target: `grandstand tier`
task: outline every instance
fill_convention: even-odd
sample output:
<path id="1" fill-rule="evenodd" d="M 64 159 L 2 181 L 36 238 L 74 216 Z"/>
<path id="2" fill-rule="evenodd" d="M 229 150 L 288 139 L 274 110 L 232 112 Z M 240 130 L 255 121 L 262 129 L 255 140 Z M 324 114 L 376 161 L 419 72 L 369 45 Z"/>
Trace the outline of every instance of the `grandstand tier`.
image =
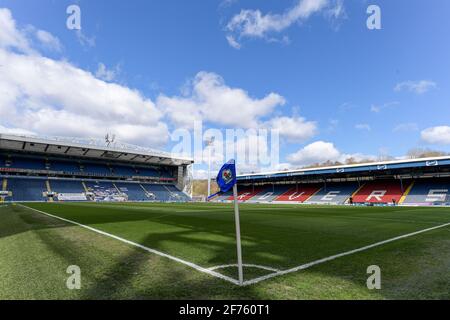
<path id="1" fill-rule="evenodd" d="M 287 191 L 276 198 L 275 201 L 284 202 L 297 202 L 302 203 L 307 200 L 320 190 L 321 187 L 317 185 L 295 185 L 297 186 L 293 186 Z"/>
<path id="2" fill-rule="evenodd" d="M 350 182 L 351 183 L 336 183 L 328 184 L 323 187 L 316 193 L 305 202 L 309 204 L 345 204 L 352 195 L 358 188 L 358 184 Z"/>
<path id="3" fill-rule="evenodd" d="M 56 140 L 0 134 L 0 177 L 1 187 L 0 201 L 190 201 L 190 197 L 187 193 L 191 188 L 188 167 L 193 163 L 193 159 L 174 158 L 167 154 L 128 145 L 119 147 L 99 146 L 91 141 L 87 144 L 81 144 L 77 141 L 69 142 L 65 139 L 60 138 Z"/>
<path id="4" fill-rule="evenodd" d="M 450 205 L 450 156 L 441 157 L 387 161 L 363 164 L 347 165 L 301 169 L 296 170 L 262 173 L 243 174 L 237 177 L 240 202 L 319 204 L 329 204 L 340 205 L 344 204 L 369 205 Z M 230 192 L 211 199 L 214 201 L 229 201 L 233 199 Z"/>
<path id="5" fill-rule="evenodd" d="M 412 184 L 411 189 L 405 197 L 403 204 L 416 205 L 426 205 L 435 204 L 440 205 L 450 203 L 450 179 L 426 179 L 421 181 L 416 181 Z"/>
<path id="6" fill-rule="evenodd" d="M 316 204 L 328 204 L 339 205 L 352 203 L 359 204 L 382 204 L 425 205 L 450 205 L 450 179 L 422 179 L 408 180 L 384 179 L 380 181 L 370 181 L 359 184 L 355 182 L 326 183 L 321 186 L 319 184 L 277 185 L 272 184 L 265 187 L 257 186 L 259 187 L 244 186 L 238 193 L 238 200 L 241 202 L 256 203 L 293 203 Z M 229 201 L 234 199 L 230 192 L 216 196 L 213 200 L 218 202 Z"/>

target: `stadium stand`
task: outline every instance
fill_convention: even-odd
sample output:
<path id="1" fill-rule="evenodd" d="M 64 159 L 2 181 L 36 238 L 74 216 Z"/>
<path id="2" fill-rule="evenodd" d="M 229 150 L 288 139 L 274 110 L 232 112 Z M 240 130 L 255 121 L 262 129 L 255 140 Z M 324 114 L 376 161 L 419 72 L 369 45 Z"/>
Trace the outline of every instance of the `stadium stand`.
<path id="1" fill-rule="evenodd" d="M 121 192 L 112 182 L 102 181 L 85 181 L 84 184 L 86 185 L 88 193 L 93 194 L 93 201 L 123 201 L 127 200 L 124 193 Z"/>
<path id="2" fill-rule="evenodd" d="M 169 193 L 170 193 L 170 200 L 173 201 L 187 201 L 189 200 L 186 194 L 185 194 L 179 190 L 176 186 L 169 184 L 165 184 L 164 186 Z"/>
<path id="3" fill-rule="evenodd" d="M 290 189 L 290 186 L 278 186 L 272 185 L 267 188 L 265 188 L 260 192 L 248 200 L 248 202 L 271 202 L 273 201 L 279 196 Z"/>
<path id="4" fill-rule="evenodd" d="M 83 172 L 86 173 L 96 175 L 107 176 L 111 176 L 112 172 L 110 168 L 105 164 L 89 163 L 82 163 L 81 167 Z"/>
<path id="5" fill-rule="evenodd" d="M 318 192 L 308 199 L 305 203 L 310 204 L 345 204 L 352 195 L 359 187 L 357 183 L 348 183 L 344 182 L 342 183 L 334 183 L 328 184 L 320 189 Z"/>
<path id="6" fill-rule="evenodd" d="M 364 185 L 353 196 L 353 202 L 356 203 L 399 203 L 407 187 L 405 188 L 402 186 L 408 186 L 412 183 L 410 182 L 403 185 L 400 181 L 390 180 L 384 181 L 374 181 L 368 182 Z"/>
<path id="7" fill-rule="evenodd" d="M 124 193 L 128 195 L 128 200 L 133 201 L 143 201 L 156 200 L 156 199 L 147 193 L 144 189 L 139 183 L 127 183 L 119 182 L 121 183 L 116 183 L 117 188 L 121 191 L 120 192 Z"/>
<path id="8" fill-rule="evenodd" d="M 81 172 L 79 163 L 66 161 L 51 161 L 50 164 L 50 170 L 53 171 L 57 171 L 73 173 L 77 173 Z"/>
<path id="9" fill-rule="evenodd" d="M 169 154 L 134 146 L 124 145 L 118 147 L 106 147 L 90 139 L 88 143 L 84 145 L 77 141 L 67 141 L 63 138 L 52 139 L 7 135 L 0 134 L 0 201 L 190 201 L 190 197 L 181 190 L 189 186 L 188 167 L 193 163 L 193 159 L 174 158 Z"/>
<path id="10" fill-rule="evenodd" d="M 40 170 L 46 170 L 45 163 L 44 159 L 22 158 L 18 157 L 16 158 L 11 158 L 6 161 L 6 167 L 17 169 L 21 169 Z"/>
<path id="11" fill-rule="evenodd" d="M 160 175 L 157 170 L 156 170 L 152 168 L 144 168 L 138 167 L 137 170 L 137 174 L 140 176 L 158 177 L 160 176 Z"/>
<path id="12" fill-rule="evenodd" d="M 155 200 L 160 201 L 186 201 L 187 197 L 187 196 L 174 186 L 173 185 L 159 184 L 141 184 L 144 188 L 149 194 L 153 194 L 155 196 Z"/>
<path id="13" fill-rule="evenodd" d="M 273 172 L 254 173 L 238 175 L 237 180 L 240 193 L 248 193 L 240 200 L 247 202 L 277 203 L 330 204 L 385 205 L 450 205 L 450 156 L 427 158 L 391 160 L 371 163 L 341 165 L 325 167 L 310 168 Z M 212 201 L 228 201 L 232 200 L 231 193 L 214 197 Z M 254 189 L 259 191 L 256 193 L 250 193 Z"/>
<path id="14" fill-rule="evenodd" d="M 16 201 L 44 201 L 45 199 L 43 193 L 47 190 L 46 183 L 46 179 L 17 178 L 8 179 L 7 180 L 7 186 L 8 190 L 12 193 L 11 199 L 7 200 Z"/>
<path id="15" fill-rule="evenodd" d="M 114 166 L 112 167 L 112 171 L 115 175 L 124 176 L 136 176 L 137 174 L 136 170 L 134 168 L 125 166 Z"/>
<path id="16" fill-rule="evenodd" d="M 304 185 L 292 185 L 290 189 L 279 196 L 275 199 L 275 201 L 282 202 L 297 202 L 302 203 L 304 202 L 310 198 L 321 189 L 321 186 L 317 185 L 310 185 L 306 184 Z"/>
<path id="17" fill-rule="evenodd" d="M 76 180 L 63 180 L 49 179 L 50 190 L 53 192 L 58 193 L 84 193 L 85 191 L 83 186 L 82 181 Z"/>
<path id="18" fill-rule="evenodd" d="M 405 197 L 403 204 L 414 205 L 439 205 L 450 204 L 450 180 L 446 179 L 439 180 L 435 179 L 424 179 L 422 180 L 416 180 L 412 186 L 411 189 Z"/>
<path id="19" fill-rule="evenodd" d="M 245 188 L 241 189 L 243 190 L 238 190 L 238 195 L 237 197 L 239 201 L 243 201 L 244 202 L 249 200 L 260 193 L 265 189 L 260 187 L 251 188 L 253 187 L 249 187 Z M 234 196 L 232 195 L 226 200 L 234 200 Z"/>

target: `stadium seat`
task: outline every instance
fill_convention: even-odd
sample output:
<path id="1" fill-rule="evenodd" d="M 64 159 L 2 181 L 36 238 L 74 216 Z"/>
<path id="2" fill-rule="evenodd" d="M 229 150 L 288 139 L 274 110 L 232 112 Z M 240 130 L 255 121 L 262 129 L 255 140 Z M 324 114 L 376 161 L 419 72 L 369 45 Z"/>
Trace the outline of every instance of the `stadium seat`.
<path id="1" fill-rule="evenodd" d="M 84 182 L 88 190 L 88 192 L 92 193 L 94 196 L 94 200 L 97 201 L 115 201 L 117 197 L 121 197 L 122 195 L 120 191 L 116 188 L 112 182 L 102 181 L 86 181 Z"/>
<path id="2" fill-rule="evenodd" d="M 16 157 L 18 158 L 13 158 L 11 159 L 11 163 L 10 168 L 18 169 L 33 170 L 46 170 L 45 163 L 44 159 L 24 158 Z"/>
<path id="3" fill-rule="evenodd" d="M 128 200 L 131 201 L 144 201 L 153 200 L 148 197 L 147 198 L 147 194 L 143 189 L 139 183 L 129 183 L 119 182 L 121 183 L 116 183 L 116 185 L 119 189 L 122 192 L 127 194 L 128 196 Z"/>
<path id="4" fill-rule="evenodd" d="M 137 173 L 135 169 L 131 167 L 125 166 L 114 166 L 112 167 L 114 175 L 123 176 L 137 176 Z"/>
<path id="5" fill-rule="evenodd" d="M 333 183 L 322 187 L 318 192 L 308 199 L 305 203 L 312 204 L 344 204 L 352 195 L 358 188 L 358 183 L 343 183 Z"/>
<path id="6" fill-rule="evenodd" d="M 12 192 L 12 197 L 8 200 L 15 201 L 44 201 L 45 199 L 43 195 L 44 192 L 47 191 L 46 184 L 45 186 L 46 179 L 37 179 L 19 178 L 15 178 L 9 177 L 7 184 L 7 191 Z"/>
<path id="7" fill-rule="evenodd" d="M 450 204 L 450 180 L 446 179 L 441 180 L 433 179 L 424 179 L 422 180 L 416 180 L 413 185 L 409 193 L 407 194 L 403 204 L 412 205 L 437 205 Z"/>
<path id="8" fill-rule="evenodd" d="M 263 188 L 259 193 L 258 193 L 252 197 L 247 200 L 247 202 L 253 203 L 258 202 L 269 202 L 273 201 L 276 197 L 280 195 L 284 192 L 288 190 L 287 189 L 281 192 L 279 188 L 275 188 L 272 186 Z"/>
<path id="9" fill-rule="evenodd" d="M 51 159 L 50 164 L 50 170 L 53 171 L 57 171 L 74 173 L 78 173 L 81 171 L 80 168 L 79 164 L 75 162 L 63 161 L 52 161 Z"/>
<path id="10" fill-rule="evenodd" d="M 107 167 L 106 164 L 88 163 L 84 163 L 83 166 L 83 172 L 86 173 L 94 175 L 108 176 L 112 175 L 111 169 Z"/>
<path id="11" fill-rule="evenodd" d="M 246 187 L 239 190 L 238 188 L 238 200 L 242 202 L 245 202 L 252 198 L 267 188 L 260 187 L 256 187 L 254 188 L 250 187 Z M 232 195 L 226 200 L 234 200 L 234 196 Z"/>
<path id="12" fill-rule="evenodd" d="M 160 175 L 157 170 L 150 168 L 137 167 L 137 175 L 142 176 L 155 177 L 159 177 Z"/>
<path id="13" fill-rule="evenodd" d="M 303 184 L 305 185 L 292 186 L 290 189 L 279 196 L 275 198 L 275 201 L 282 202 L 297 202 L 301 203 L 307 200 L 322 188 L 318 185 L 313 185 Z"/>
<path id="14" fill-rule="evenodd" d="M 407 189 L 411 182 L 404 181 L 403 186 L 403 190 L 400 181 L 396 180 L 385 180 L 381 181 L 371 181 L 366 183 L 353 197 L 353 203 L 384 203 L 386 204 L 396 202 L 398 204 L 405 190 Z"/>
<path id="15" fill-rule="evenodd" d="M 53 179 L 49 179 L 50 187 L 52 192 L 59 193 L 74 193 L 72 194 L 80 193 L 84 193 L 85 191 L 81 181 L 79 180 L 65 180 Z"/>

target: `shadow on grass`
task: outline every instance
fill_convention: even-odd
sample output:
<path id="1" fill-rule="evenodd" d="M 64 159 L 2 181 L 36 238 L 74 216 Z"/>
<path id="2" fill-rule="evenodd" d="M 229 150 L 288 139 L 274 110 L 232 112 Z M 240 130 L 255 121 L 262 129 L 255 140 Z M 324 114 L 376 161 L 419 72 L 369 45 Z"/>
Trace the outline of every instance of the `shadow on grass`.
<path id="1" fill-rule="evenodd" d="M 255 299 L 266 298 L 308 298 L 307 291 L 311 290 L 316 298 L 345 298 L 378 297 L 401 299 L 420 298 L 449 299 L 448 289 L 450 282 L 447 271 L 450 264 L 450 240 L 448 230 L 444 229 L 429 234 L 394 243 L 349 257 L 341 259 L 303 271 L 280 277 L 255 285 L 242 288 L 199 272 L 172 261 L 135 249 L 124 255 L 115 258 L 112 265 L 102 270 L 100 275 L 92 278 L 89 285 L 82 293 L 81 297 L 85 299 L 153 299 L 242 298 Z M 221 217 L 223 224 L 201 224 L 205 221 L 203 217 L 172 215 L 163 217 L 161 223 L 174 226 L 183 230 L 147 234 L 139 242 L 154 248 L 164 247 L 168 244 L 182 244 L 192 249 L 191 254 L 201 254 L 206 250 L 208 254 L 204 260 L 212 264 L 222 264 L 235 261 L 235 247 L 232 240 L 208 239 L 207 235 L 212 233 L 228 239 L 234 239 L 234 230 L 232 215 L 227 219 Z M 70 225 L 60 221 L 54 225 L 52 218 L 41 219 L 23 209 L 13 211 L 27 224 L 23 231 L 66 227 Z M 368 293 L 365 282 L 367 278 L 366 269 L 371 264 L 381 265 L 384 276 L 384 289 L 376 293 Z M 49 248 L 68 262 L 76 258 L 63 241 L 59 241 L 49 234 L 41 234 L 41 239 Z M 274 248 L 272 241 L 245 236 L 246 248 L 257 256 L 257 253 L 266 254 L 268 246 Z M 280 263 L 291 263 L 287 252 L 278 252 L 271 257 L 264 256 L 263 262 Z M 103 219 L 95 218 L 96 223 L 104 222 Z M 436 238 L 432 236 L 437 233 L 444 235 Z M 195 222 L 191 219 L 203 219 Z M 0 235 L 4 231 L 0 227 Z"/>

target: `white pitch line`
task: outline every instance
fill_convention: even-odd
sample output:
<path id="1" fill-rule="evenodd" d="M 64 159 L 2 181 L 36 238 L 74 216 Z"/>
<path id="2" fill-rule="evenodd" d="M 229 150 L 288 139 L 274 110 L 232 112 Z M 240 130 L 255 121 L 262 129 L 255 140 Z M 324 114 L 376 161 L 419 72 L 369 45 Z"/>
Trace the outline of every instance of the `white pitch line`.
<path id="1" fill-rule="evenodd" d="M 240 285 L 238 281 L 232 278 L 219 273 L 197 265 L 193 263 L 170 255 L 156 250 L 142 245 L 120 237 L 114 235 L 91 227 L 77 222 L 54 215 L 48 213 L 43 211 L 39 210 L 20 204 L 18 205 L 45 215 L 50 217 L 64 221 L 78 226 L 108 237 L 118 240 L 125 243 L 142 249 L 146 251 L 172 260 L 188 266 L 196 270 L 227 281 L 236 285 Z"/>
<path id="2" fill-rule="evenodd" d="M 272 269 L 276 272 L 260 277 L 246 281 L 241 285 L 245 286 L 255 284 L 268 279 L 306 269 L 316 265 L 320 264 L 345 256 L 360 252 L 392 242 L 417 235 L 423 233 L 448 226 L 450 226 L 450 223 L 440 225 L 421 230 L 379 242 L 366 246 L 331 256 L 324 258 L 286 270 L 280 270 Z M 17 205 L 40 213 L 87 229 L 92 231 L 112 238 L 120 241 L 140 248 L 146 251 L 159 255 L 188 266 L 199 271 L 224 280 L 239 286 L 240 285 L 237 280 L 214 271 L 218 267 L 205 268 L 184 260 L 150 248 L 146 247 L 142 245 L 122 238 L 97 229 L 57 216 L 20 204 Z M 225 265 L 228 266 L 237 266 L 235 265 Z M 249 266 L 257 266 L 255 265 L 246 265 Z M 266 266 L 267 270 L 271 271 Z"/>
<path id="3" fill-rule="evenodd" d="M 280 270 L 275 268 L 264 266 L 252 264 L 243 264 L 244 267 L 248 267 L 261 269 L 274 272 L 279 272 Z M 226 264 L 228 265 L 223 265 L 215 266 L 208 269 L 214 271 L 215 270 L 227 268 L 232 267 L 236 267 L 239 265 L 235 264 Z"/>
<path id="4" fill-rule="evenodd" d="M 263 276 L 250 280 L 244 282 L 243 285 L 245 286 L 255 284 L 262 281 L 275 277 L 295 272 L 309 268 L 313 266 L 327 262 L 338 258 L 356 253 L 363 251 L 395 241 L 414 236 L 419 234 L 445 227 L 450 226 L 450 223 L 446 223 L 441 225 L 421 230 L 411 233 L 389 239 L 356 249 L 345 252 L 324 258 L 302 265 L 289 269 L 280 271 L 267 275 Z"/>

